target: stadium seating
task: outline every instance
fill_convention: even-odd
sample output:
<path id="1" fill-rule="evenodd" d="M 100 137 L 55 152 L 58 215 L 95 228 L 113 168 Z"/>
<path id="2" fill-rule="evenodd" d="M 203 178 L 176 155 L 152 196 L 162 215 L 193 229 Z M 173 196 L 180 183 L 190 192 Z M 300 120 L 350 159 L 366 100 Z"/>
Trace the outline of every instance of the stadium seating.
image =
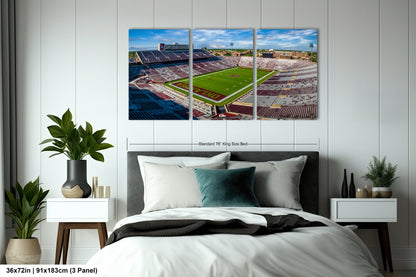
<path id="1" fill-rule="evenodd" d="M 142 63 L 143 64 L 161 63 L 170 62 L 181 61 L 185 61 L 189 60 L 189 50 L 175 51 L 167 51 L 149 50 L 147 51 L 138 51 L 136 52 Z M 200 49 L 193 49 L 193 60 L 209 58 L 215 57 L 207 51 Z"/>
<path id="2" fill-rule="evenodd" d="M 236 113 L 249 115 L 253 115 L 253 107 L 240 105 L 234 104 L 227 105 L 230 112 Z"/>
<path id="3" fill-rule="evenodd" d="M 317 114 L 317 104 L 310 105 L 301 105 L 283 106 L 280 108 L 274 108 L 257 106 L 257 113 L 259 117 L 278 119 L 289 119 L 308 118 L 313 119 L 311 118 L 316 118 Z"/>
<path id="4" fill-rule="evenodd" d="M 136 59 L 130 59 L 129 74 L 130 100 L 130 119 L 187 119 L 189 116 L 187 112 L 189 101 L 188 97 L 161 84 L 189 77 L 189 51 L 153 51 L 138 51 L 137 55 L 143 64 L 138 64 Z M 316 118 L 317 113 L 317 64 L 296 60 L 264 58 L 257 58 L 257 68 L 265 70 L 278 70 L 279 73 L 271 77 L 257 87 L 257 95 L 265 101 L 258 101 L 257 112 L 258 118 L 279 119 Z M 225 56 L 216 57 L 207 51 L 199 49 L 193 51 L 193 75 L 197 76 L 233 67 L 253 67 L 253 57 L 246 56 L 238 57 Z M 251 91 L 227 106 L 230 115 L 228 119 L 250 118 L 253 114 L 253 107 L 247 104 L 252 104 L 253 92 Z M 195 99 L 192 114 L 195 119 L 213 119 L 211 105 Z M 235 116 L 236 113 L 243 116 Z M 222 119 L 219 115 L 217 119 Z"/>

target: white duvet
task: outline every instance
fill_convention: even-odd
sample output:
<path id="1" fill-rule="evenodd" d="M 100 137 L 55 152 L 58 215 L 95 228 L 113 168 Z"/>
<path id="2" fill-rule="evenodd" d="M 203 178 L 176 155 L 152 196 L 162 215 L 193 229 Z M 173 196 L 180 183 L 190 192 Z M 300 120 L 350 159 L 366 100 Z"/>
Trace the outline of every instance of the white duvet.
<path id="1" fill-rule="evenodd" d="M 139 221 L 163 219 L 196 219 L 225 220 L 237 218 L 247 223 L 254 224 L 267 225 L 264 217 L 252 213 L 258 213 L 276 215 L 294 213 L 308 220 L 322 222 L 329 226 L 298 228 L 289 232 L 260 236 L 221 234 L 194 236 L 170 237 L 135 237 L 125 238 L 102 249 L 91 258 L 88 264 L 92 265 L 99 264 L 102 276 L 120 277 L 124 276 L 128 277 L 163 276 L 171 277 L 234 276 L 238 277 L 247 276 L 300 276 L 304 277 L 317 276 L 333 277 L 344 276 L 352 277 L 365 276 L 382 276 L 377 269 L 377 265 L 369 251 L 360 239 L 348 228 L 342 227 L 323 217 L 304 212 L 278 208 L 177 208 L 128 217 L 117 223 L 115 229 L 125 224 Z"/>

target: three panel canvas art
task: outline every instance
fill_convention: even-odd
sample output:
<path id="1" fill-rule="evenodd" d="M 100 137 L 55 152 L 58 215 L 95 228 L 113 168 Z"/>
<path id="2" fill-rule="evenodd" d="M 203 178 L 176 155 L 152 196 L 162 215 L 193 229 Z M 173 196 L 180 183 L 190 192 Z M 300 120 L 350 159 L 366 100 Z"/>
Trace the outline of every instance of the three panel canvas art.
<path id="1" fill-rule="evenodd" d="M 317 115 L 318 98 L 317 87 L 318 35 L 317 29 L 196 29 L 191 31 L 187 29 L 129 29 L 129 120 L 187 120 L 191 118 L 195 120 L 240 120 L 315 119 Z"/>

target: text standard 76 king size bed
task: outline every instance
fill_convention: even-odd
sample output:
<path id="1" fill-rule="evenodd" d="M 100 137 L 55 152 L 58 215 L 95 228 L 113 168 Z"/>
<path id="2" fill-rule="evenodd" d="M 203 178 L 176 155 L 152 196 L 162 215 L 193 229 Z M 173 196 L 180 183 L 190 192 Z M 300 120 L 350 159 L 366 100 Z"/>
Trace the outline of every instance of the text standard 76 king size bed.
<path id="1" fill-rule="evenodd" d="M 366 246 L 352 231 L 318 215 L 319 205 L 319 152 L 313 152 L 143 152 L 128 152 L 128 216 L 117 223 L 109 239 L 109 244 L 90 259 L 89 264 L 99 264 L 103 276 L 243 276 L 381 276 L 374 260 Z"/>

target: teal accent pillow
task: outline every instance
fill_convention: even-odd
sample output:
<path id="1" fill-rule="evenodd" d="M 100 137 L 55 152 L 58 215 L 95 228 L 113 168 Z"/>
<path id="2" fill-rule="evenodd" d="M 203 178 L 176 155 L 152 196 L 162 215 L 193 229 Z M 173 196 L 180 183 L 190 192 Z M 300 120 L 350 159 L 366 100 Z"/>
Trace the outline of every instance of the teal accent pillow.
<path id="1" fill-rule="evenodd" d="M 202 200 L 202 207 L 259 207 L 258 203 L 254 193 L 254 179 L 255 167 L 248 167 L 250 168 L 233 169 L 229 170 L 225 169 L 202 169 L 198 168 L 194 169 L 197 181 L 201 192 Z"/>

